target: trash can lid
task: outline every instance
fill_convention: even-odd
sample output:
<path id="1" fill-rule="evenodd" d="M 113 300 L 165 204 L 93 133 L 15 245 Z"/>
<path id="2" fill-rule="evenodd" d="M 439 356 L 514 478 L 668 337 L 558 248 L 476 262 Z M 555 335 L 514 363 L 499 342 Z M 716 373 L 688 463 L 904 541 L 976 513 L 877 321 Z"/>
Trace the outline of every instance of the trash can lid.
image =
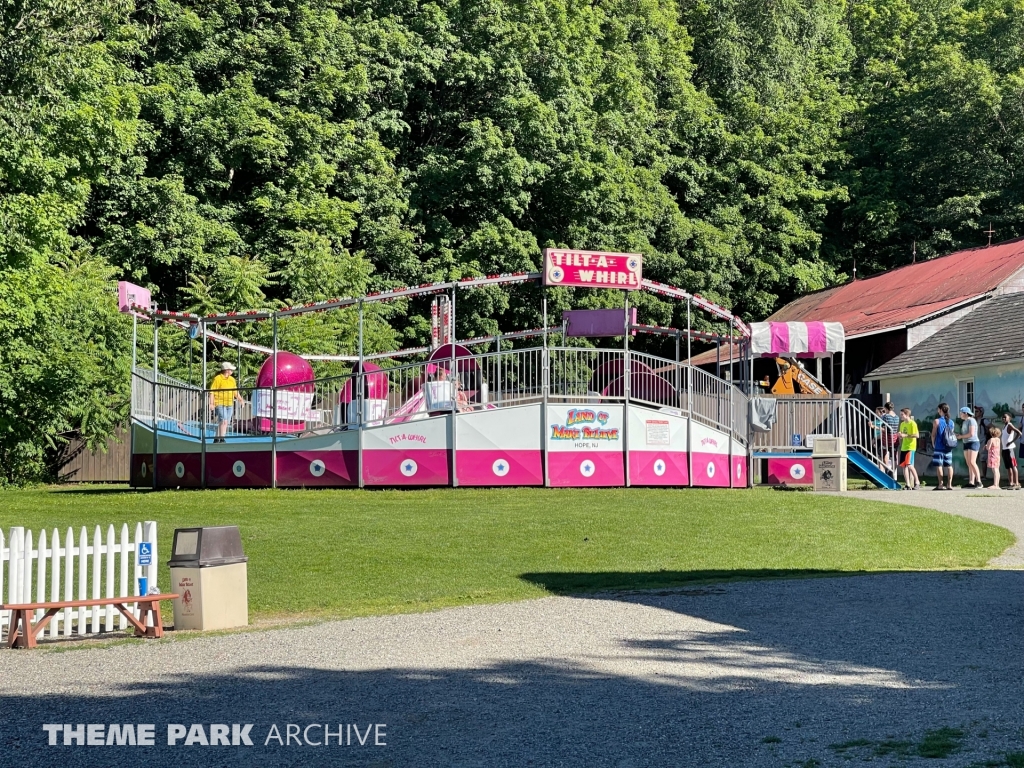
<path id="1" fill-rule="evenodd" d="M 238 526 L 217 526 L 213 527 L 184 528 L 175 530 L 171 558 L 168 562 L 168 567 L 197 568 L 216 566 L 247 562 L 248 558 L 244 554 Z"/>

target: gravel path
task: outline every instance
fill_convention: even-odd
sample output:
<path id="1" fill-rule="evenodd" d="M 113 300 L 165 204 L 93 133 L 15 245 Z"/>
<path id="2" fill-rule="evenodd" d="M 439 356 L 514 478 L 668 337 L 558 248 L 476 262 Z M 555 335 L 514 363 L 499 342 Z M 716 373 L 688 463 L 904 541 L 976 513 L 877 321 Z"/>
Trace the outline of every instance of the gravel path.
<path id="1" fill-rule="evenodd" d="M 549 598 L 517 603 L 333 622 L 313 626 L 68 651 L 0 652 L 0 764 L 81 766 L 140 761 L 156 766 L 725 766 L 828 766 L 849 764 L 955 766 L 999 765 L 1010 752 L 1024 753 L 1024 625 L 1024 570 L 988 570 L 746 582 L 666 591 Z M 147 749 L 47 746 L 42 724 L 47 723 L 154 723 L 158 745 Z M 352 724 L 386 723 L 382 746 L 332 745 L 328 747 L 263 745 L 274 723 L 285 738 L 288 724 Z M 251 723 L 252 748 L 166 746 L 167 724 Z M 980 510 L 993 500 L 934 495 Z M 925 759 L 937 749 L 946 759 Z M 897 500 L 917 502 L 909 492 Z"/>

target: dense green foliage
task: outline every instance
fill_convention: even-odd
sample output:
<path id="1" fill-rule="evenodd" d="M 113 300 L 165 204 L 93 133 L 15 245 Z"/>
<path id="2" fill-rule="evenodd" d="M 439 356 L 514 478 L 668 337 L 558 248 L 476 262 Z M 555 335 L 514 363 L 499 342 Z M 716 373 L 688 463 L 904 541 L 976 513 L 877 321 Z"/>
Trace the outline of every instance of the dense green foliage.
<path id="1" fill-rule="evenodd" d="M 648 276 L 699 292 L 756 320 L 795 295 L 843 280 L 856 258 L 862 274 L 908 261 L 914 242 L 920 258 L 985 241 L 982 230 L 993 222 L 1000 240 L 1024 233 L 1024 0 L 631 0 L 317 0 L 0 0 L 0 483 L 43 476 L 47 447 L 65 429 L 100 438 L 124 404 L 127 327 L 113 310 L 112 279 L 124 278 L 152 286 L 162 307 L 206 311 L 309 301 L 393 285 L 537 267 L 541 248 L 552 245 L 642 251 Z M 460 303 L 459 334 L 466 335 L 538 324 L 535 292 L 475 291 Z M 352 315 L 297 320 L 281 331 L 296 351 L 350 352 L 356 330 Z M 427 328 L 423 302 L 375 310 L 367 319 L 372 350 L 425 339 Z M 640 299 L 644 322 L 679 323 L 679 308 L 646 295 Z M 619 300 L 596 293 L 575 297 L 555 291 L 554 307 Z M 269 331 L 257 325 L 244 333 L 263 341 Z"/>
<path id="2" fill-rule="evenodd" d="M 258 620 L 275 616 L 327 615 L 346 616 L 419 611 L 460 604 L 501 602 L 558 593 L 617 588 L 664 588 L 698 581 L 883 571 L 979 568 L 1013 543 L 1013 535 L 1003 528 L 940 512 L 855 498 L 754 490 L 464 488 L 427 490 L 237 490 L 144 492 L 24 490 L 5 493 L 0 528 L 9 520 L 34 530 L 57 528 L 62 539 L 68 526 L 108 525 L 154 519 L 158 524 L 159 586 L 167 591 L 166 561 L 175 527 L 239 525 L 248 562 L 250 614 Z"/>

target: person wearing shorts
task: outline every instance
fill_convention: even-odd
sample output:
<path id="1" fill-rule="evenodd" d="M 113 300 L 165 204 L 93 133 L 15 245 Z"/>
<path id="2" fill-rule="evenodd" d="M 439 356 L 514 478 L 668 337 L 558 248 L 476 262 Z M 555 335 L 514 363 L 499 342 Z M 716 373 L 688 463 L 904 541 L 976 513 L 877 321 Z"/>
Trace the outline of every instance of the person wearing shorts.
<path id="1" fill-rule="evenodd" d="M 955 426 L 951 418 L 948 404 L 944 402 L 937 406 L 937 417 L 933 422 L 931 437 L 934 448 L 931 464 L 936 470 L 938 484 L 935 490 L 952 490 L 953 473 L 952 458 L 952 452 L 953 446 L 948 444 L 945 437 L 947 431 L 954 432 Z M 948 481 L 945 479 L 948 474 Z"/>
<path id="2" fill-rule="evenodd" d="M 209 391 L 209 408 L 214 414 L 217 425 L 214 443 L 226 443 L 226 434 L 233 417 L 235 403 L 244 403 L 238 392 L 238 386 L 232 374 L 236 367 L 229 362 L 223 362 L 220 367 L 220 372 L 214 378 Z"/>
<path id="3" fill-rule="evenodd" d="M 914 464 L 918 434 L 918 426 L 912 417 L 910 409 L 904 407 L 900 412 L 900 423 L 898 432 L 901 440 L 900 445 L 900 460 L 899 465 L 903 470 L 907 490 L 916 490 L 920 483 Z"/>
<path id="4" fill-rule="evenodd" d="M 981 475 L 977 463 L 977 457 L 981 447 L 978 421 L 969 407 L 965 406 L 960 409 L 960 414 L 962 421 L 961 437 L 963 446 L 965 463 L 968 470 L 969 478 L 965 488 L 982 488 Z"/>
<path id="5" fill-rule="evenodd" d="M 1020 488 L 1017 464 L 1017 455 L 1018 442 L 1022 431 L 1013 423 L 1012 414 L 1006 411 L 1003 415 L 1003 427 L 1001 435 L 1001 449 L 1003 465 L 1008 474 L 1008 490 L 1016 490 Z"/>

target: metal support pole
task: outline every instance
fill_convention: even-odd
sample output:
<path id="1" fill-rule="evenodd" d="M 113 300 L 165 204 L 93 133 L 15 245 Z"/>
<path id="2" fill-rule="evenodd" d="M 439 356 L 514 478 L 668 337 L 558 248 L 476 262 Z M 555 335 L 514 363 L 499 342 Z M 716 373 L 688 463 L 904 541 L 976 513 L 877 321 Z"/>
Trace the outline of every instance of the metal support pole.
<path id="1" fill-rule="evenodd" d="M 363 421 L 363 409 L 362 400 L 363 396 L 364 334 L 364 309 L 362 298 L 358 305 L 358 338 L 357 342 L 358 368 L 352 383 L 356 390 L 357 422 L 357 456 L 358 488 L 365 488 L 364 471 L 364 448 Z"/>
<path id="2" fill-rule="evenodd" d="M 132 348 L 130 410 L 129 415 L 130 465 L 129 474 L 132 479 L 132 484 L 134 487 L 134 480 L 133 476 L 135 437 L 135 388 L 137 377 L 136 366 L 137 324 L 137 315 L 132 310 Z"/>
<path id="3" fill-rule="evenodd" d="M 692 436 L 693 426 L 693 414 L 692 410 L 693 398 L 692 343 L 691 308 L 692 299 L 687 298 L 687 364 L 686 368 L 687 384 L 686 388 L 687 396 L 687 430 L 686 434 L 687 454 L 687 477 L 689 485 L 693 486 Z"/>
<path id="4" fill-rule="evenodd" d="M 543 329 L 542 340 L 542 412 L 541 417 L 542 456 L 545 488 L 550 486 L 550 479 L 548 455 L 548 410 L 549 388 L 549 359 L 547 333 L 547 306 L 546 287 L 542 287 L 542 325 Z"/>
<path id="5" fill-rule="evenodd" d="M 845 350 L 840 353 L 841 368 L 839 386 L 839 391 L 841 396 L 845 396 Z"/>
<path id="6" fill-rule="evenodd" d="M 734 484 L 734 477 L 733 450 L 735 421 L 734 414 L 734 387 L 733 383 L 734 379 L 733 362 L 734 340 L 732 322 L 730 321 L 729 365 L 728 391 L 729 395 L 729 483 L 732 488 Z"/>
<path id="7" fill-rule="evenodd" d="M 750 412 L 748 409 L 747 425 L 747 487 L 753 487 L 753 434 L 750 416 Z M 748 337 L 745 347 L 744 356 L 748 364 L 748 378 L 749 382 L 748 395 L 748 407 L 754 396 L 754 381 L 752 347 L 752 340 Z"/>
<path id="8" fill-rule="evenodd" d="M 681 405 L 681 397 L 680 386 L 681 382 L 680 371 L 680 356 L 681 334 L 678 330 L 675 336 L 675 383 L 677 407 Z"/>
<path id="9" fill-rule="evenodd" d="M 200 383 L 201 403 L 201 460 L 200 475 L 201 487 L 205 489 L 207 485 L 206 458 L 207 450 L 207 415 L 209 408 L 209 394 L 207 388 L 207 323 L 201 322 L 201 379 Z"/>
<path id="10" fill-rule="evenodd" d="M 625 329 L 623 347 L 624 354 L 623 361 L 624 377 L 623 424 L 622 428 L 624 455 L 624 474 L 626 488 L 631 485 L 628 433 L 628 427 L 630 416 L 630 395 L 631 373 L 629 343 L 631 329 L 630 324 L 628 292 L 624 290 L 624 325 Z"/>
<path id="11" fill-rule="evenodd" d="M 277 450 L 278 428 L 278 409 L 277 405 L 278 395 L 277 389 L 278 349 L 278 326 L 276 312 L 272 318 L 273 350 L 272 364 L 273 368 L 272 393 L 272 451 L 271 488 L 277 488 Z"/>
<path id="12" fill-rule="evenodd" d="M 159 320 L 154 317 L 153 322 L 154 331 L 153 348 L 153 384 L 152 405 L 153 429 L 152 474 L 152 487 L 155 491 L 157 487 L 158 436 L 159 429 L 158 408 L 158 334 Z"/>
<path id="13" fill-rule="evenodd" d="M 451 287 L 450 306 L 451 327 L 450 336 L 452 348 L 451 358 L 452 386 L 453 390 L 451 428 L 452 457 L 451 462 L 451 482 L 453 487 L 458 487 L 457 464 L 457 431 L 458 397 L 459 386 L 462 382 L 457 369 L 456 348 L 455 315 L 456 309 L 456 287 Z"/>

